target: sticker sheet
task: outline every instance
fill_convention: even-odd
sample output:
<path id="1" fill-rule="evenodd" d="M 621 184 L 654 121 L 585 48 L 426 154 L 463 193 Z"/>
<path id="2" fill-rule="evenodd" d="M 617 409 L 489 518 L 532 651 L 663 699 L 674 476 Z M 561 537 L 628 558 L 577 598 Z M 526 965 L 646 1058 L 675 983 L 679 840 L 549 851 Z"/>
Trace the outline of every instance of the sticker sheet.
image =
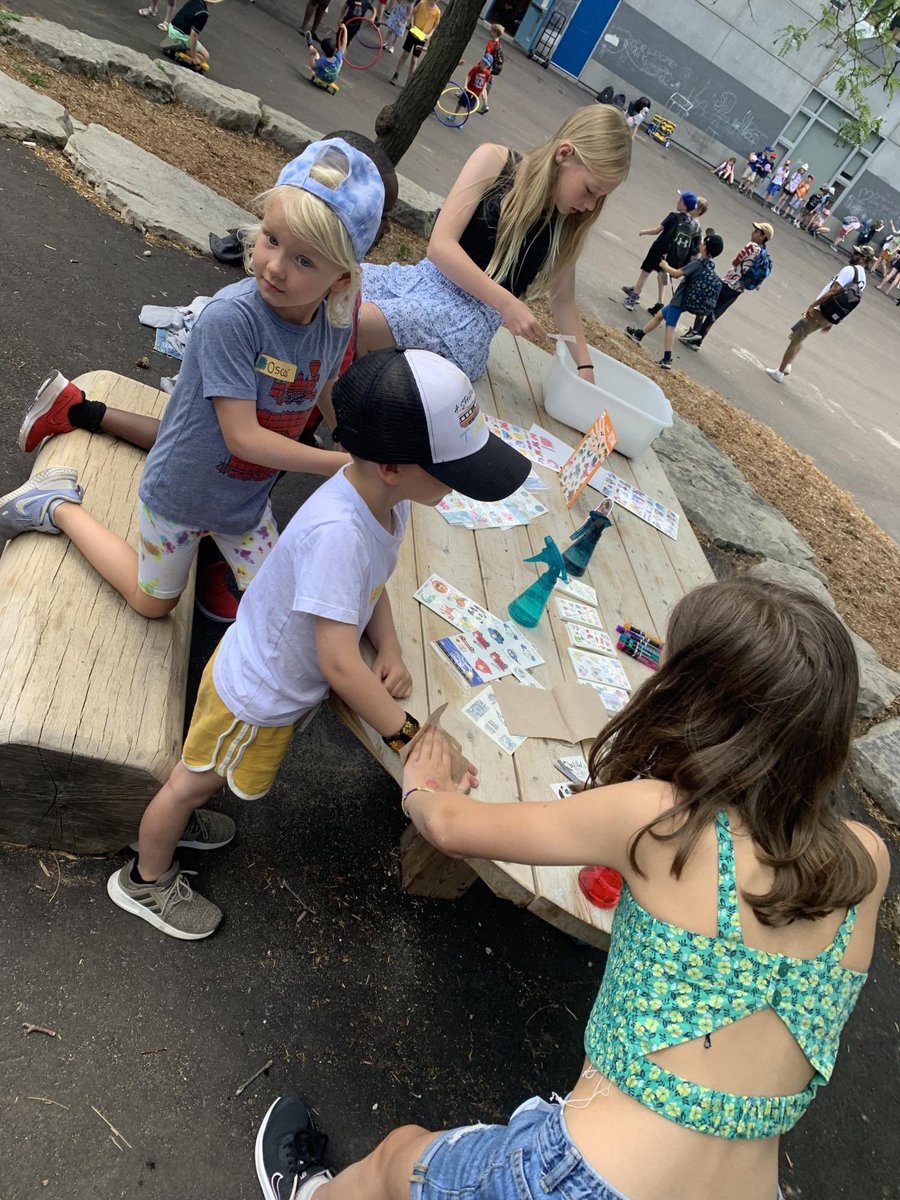
<path id="1" fill-rule="evenodd" d="M 492 687 L 488 686 L 462 708 L 462 712 L 508 754 L 512 755 L 526 739 L 509 734 L 505 721 L 497 703 Z"/>
<path id="2" fill-rule="evenodd" d="M 605 496 L 613 500 L 615 504 L 643 520 L 673 540 L 677 539 L 680 518 L 677 513 L 631 484 L 604 468 L 590 482 L 590 486 Z"/>
<path id="3" fill-rule="evenodd" d="M 508 621 L 503 621 L 458 590 L 437 574 L 433 574 L 414 594 L 417 600 L 446 620 L 459 631 L 467 635 L 481 651 L 499 651 L 503 657 L 509 659 L 512 666 L 528 669 L 541 665 L 545 661 L 534 646 Z"/>
<path id="4" fill-rule="evenodd" d="M 620 688 L 607 686 L 588 680 L 582 681 L 592 687 L 598 694 L 604 706 L 611 715 L 623 709 L 630 698 L 628 692 Z"/>
<path id="5" fill-rule="evenodd" d="M 558 461 L 559 453 L 550 453 L 548 441 L 521 426 L 510 423 L 486 414 L 485 418 L 490 430 L 508 444 L 512 446 L 537 465 L 559 472 L 565 459 Z"/>
<path id="6" fill-rule="evenodd" d="M 581 755 L 572 755 L 558 758 L 555 764 L 560 771 L 573 783 L 588 783 L 589 771 L 587 760 Z"/>
<path id="7" fill-rule="evenodd" d="M 576 674 L 579 680 L 630 691 L 631 685 L 621 665 L 617 660 L 604 657 L 595 653 L 569 646 L 568 653 Z"/>
<path id="8" fill-rule="evenodd" d="M 554 590 L 573 597 L 593 607 L 597 607 L 598 599 L 595 589 L 582 581 L 570 577 L 565 583 L 562 579 L 557 579 Z"/>
<path id="9" fill-rule="evenodd" d="M 611 422 L 604 411 L 587 432 L 579 445 L 560 470 L 560 482 L 567 507 L 571 506 L 595 474 L 599 470 L 618 440 Z"/>
<path id="10" fill-rule="evenodd" d="M 574 451 L 574 447 L 546 430 L 535 422 L 528 432 L 537 439 L 544 453 L 563 465 Z"/>
<path id="11" fill-rule="evenodd" d="M 556 597 L 555 604 L 557 613 L 565 621 L 572 621 L 583 625 L 587 625 L 601 629 L 602 625 L 599 615 L 596 610 L 578 602 L 564 597 Z"/>
<path id="12" fill-rule="evenodd" d="M 448 523 L 472 530 L 492 528 L 506 528 L 527 524 L 532 520 L 547 513 L 548 509 L 523 487 L 500 504 L 475 501 L 453 491 L 437 505 L 437 510 Z"/>
<path id="13" fill-rule="evenodd" d="M 496 650 L 481 649 L 468 635 L 459 634 L 440 639 L 433 643 L 457 670 L 470 686 L 479 686 L 489 681 L 511 673 L 513 668 L 511 663 Z"/>
<path id="14" fill-rule="evenodd" d="M 575 623 L 566 622 L 566 628 L 570 643 L 574 646 L 584 650 L 593 651 L 614 658 L 616 657 L 616 647 L 609 635 L 600 629 Z"/>

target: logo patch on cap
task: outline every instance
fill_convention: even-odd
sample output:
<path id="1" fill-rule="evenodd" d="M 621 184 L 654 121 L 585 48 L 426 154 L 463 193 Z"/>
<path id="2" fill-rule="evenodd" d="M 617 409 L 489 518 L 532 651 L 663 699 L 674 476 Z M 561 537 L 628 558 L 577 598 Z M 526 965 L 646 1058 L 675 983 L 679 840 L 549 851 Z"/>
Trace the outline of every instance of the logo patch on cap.
<path id="1" fill-rule="evenodd" d="M 470 388 L 468 392 L 455 404 L 454 409 L 458 422 L 461 435 L 464 440 L 468 440 L 470 434 L 478 431 L 484 424 L 484 418 L 474 394 L 474 390 Z"/>

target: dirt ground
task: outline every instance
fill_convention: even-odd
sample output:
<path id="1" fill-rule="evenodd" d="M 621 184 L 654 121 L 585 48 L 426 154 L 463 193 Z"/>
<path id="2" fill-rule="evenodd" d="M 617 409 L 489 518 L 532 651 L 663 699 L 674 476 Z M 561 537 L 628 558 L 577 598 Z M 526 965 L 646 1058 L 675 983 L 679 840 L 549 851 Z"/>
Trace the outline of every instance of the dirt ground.
<path id="1" fill-rule="evenodd" d="M 900 595 L 900 549 L 851 498 L 809 460 L 765 425 L 730 405 L 721 395 L 702 386 L 677 369 L 664 375 L 619 332 L 584 315 L 589 342 L 661 383 L 674 408 L 728 454 L 758 492 L 788 518 L 812 546 L 840 613 L 855 631 L 870 642 L 887 664 L 900 670 L 900 630 L 895 621 L 896 596 Z M 0 69 L 63 104 L 81 121 L 103 124 L 246 208 L 274 180 L 288 156 L 281 149 L 258 138 L 219 129 L 182 104 L 157 104 L 146 99 L 120 80 L 100 82 L 55 71 L 15 45 L 0 44 Z M 403 227 L 394 227 L 369 258 L 378 262 L 415 262 L 424 255 L 425 241 Z M 80 192 L 100 203 L 60 153 L 39 148 L 39 153 Z M 550 319 L 546 308 L 538 304 L 535 309 L 544 320 Z"/>

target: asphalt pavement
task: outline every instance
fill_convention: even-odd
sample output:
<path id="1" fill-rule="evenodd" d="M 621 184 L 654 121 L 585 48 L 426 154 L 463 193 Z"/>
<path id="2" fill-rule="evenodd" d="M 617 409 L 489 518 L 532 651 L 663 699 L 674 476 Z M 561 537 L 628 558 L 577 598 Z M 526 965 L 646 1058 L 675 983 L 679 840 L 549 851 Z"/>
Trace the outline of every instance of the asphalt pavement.
<path id="1" fill-rule="evenodd" d="M 0 1200 L 62 1195 L 75 1200 L 201 1200 L 250 1200 L 258 1195 L 251 1154 L 257 1124 L 274 1096 L 292 1087 L 310 1096 L 331 1139 L 335 1166 L 354 1160 L 395 1125 L 413 1120 L 433 1128 L 505 1117 L 526 1095 L 565 1090 L 580 1066 L 582 1032 L 606 959 L 476 885 L 456 903 L 425 902 L 403 895 L 397 879 L 397 845 L 404 826 L 395 786 L 328 711 L 293 745 L 270 798 L 257 804 L 222 803 L 240 825 L 236 843 L 215 855 L 184 854 L 183 866 L 200 871 L 199 887 L 226 910 L 222 928 L 205 943 L 174 942 L 116 909 L 105 894 L 105 880 L 122 859 L 63 859 L 48 853 L 0 846 L 5 901 L 0 916 Z M 0 141 L 0 183 L 4 213 L 4 336 L 0 341 L 0 489 L 25 479 L 29 463 L 14 445 L 20 414 L 34 385 L 55 365 L 71 374 L 101 366 L 150 383 L 172 368 L 136 320 L 142 303 L 183 303 L 238 276 L 204 259 L 153 246 L 82 199 L 24 147 Z M 897 1199 L 889 1152 L 900 1120 L 895 1082 L 897 970 L 886 934 L 879 941 L 870 981 L 846 1032 L 834 1080 L 783 1145 L 782 1180 L 788 1200 Z M 192 647 L 192 688 L 222 629 L 197 616 Z M 316 481 L 294 476 L 275 489 L 275 513 L 285 522 Z M 238 1098 L 236 1088 L 271 1059 L 274 1065 Z M 49 1027 L 59 1036 L 23 1032 L 25 1022 Z M 122 1135 L 114 1142 L 104 1118 Z M 150 370 L 135 365 L 148 354 Z"/>
<path id="2" fill-rule="evenodd" d="M 772 276 L 758 293 L 743 297 L 721 322 L 698 354 L 676 344 L 676 365 L 773 429 L 816 462 L 831 479 L 847 490 L 885 531 L 900 542 L 900 407 L 890 365 L 897 340 L 900 310 L 871 286 L 860 309 L 837 331 L 808 340 L 786 385 L 778 386 L 762 370 L 780 361 L 791 325 L 845 261 L 777 219 Z M 352 127 L 372 135 L 376 114 L 400 94 L 389 82 L 397 57 L 385 55 L 370 71 L 343 71 L 339 95 L 331 97 L 306 82 L 306 47 L 295 26 L 303 16 L 304 0 L 230 0 L 212 9 L 204 40 L 211 52 L 212 79 L 258 94 L 267 105 L 291 113 L 317 129 Z M 667 151 L 641 134 L 636 141 L 630 180 L 612 196 L 579 266 L 578 294 L 586 310 L 603 321 L 623 327 L 631 319 L 621 305 L 620 285 L 633 282 L 649 241 L 636 235 L 638 230 L 655 226 L 674 205 L 677 189 L 692 189 L 712 200 L 706 221 L 725 237 L 726 255 L 733 255 L 747 239 L 761 208 L 727 190 L 699 163 L 675 148 Z M 495 140 L 524 150 L 551 135 L 574 106 L 593 101 L 590 93 L 556 72 L 543 70 L 510 43 L 503 72 L 492 91 L 489 116 L 472 117 L 462 130 L 448 129 L 429 119 L 402 161 L 400 170 L 424 187 L 445 194 L 469 153 L 480 141 Z M 161 36 L 153 23 L 137 16 L 137 0 L 85 0 L 74 6 L 67 0 L 11 0 L 12 6 L 154 55 Z M 478 28 L 463 59 L 470 66 L 483 51 L 484 31 Z M 648 339 L 647 353 L 660 357 L 661 335 Z M 333 0 L 324 30 L 340 2 Z"/>

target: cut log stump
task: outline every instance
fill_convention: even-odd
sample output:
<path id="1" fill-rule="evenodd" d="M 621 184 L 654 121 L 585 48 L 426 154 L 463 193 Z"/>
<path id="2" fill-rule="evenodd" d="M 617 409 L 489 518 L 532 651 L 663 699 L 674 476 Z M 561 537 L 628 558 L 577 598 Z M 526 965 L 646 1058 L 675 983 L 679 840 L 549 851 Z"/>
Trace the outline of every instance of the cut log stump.
<path id="1" fill-rule="evenodd" d="M 193 574 L 181 603 L 168 617 L 155 621 L 139 616 L 98 576 L 64 535 L 24 534 L 8 544 L 0 558 L 0 840 L 75 853 L 100 853 L 118 850 L 135 838 L 143 809 L 178 760 L 182 746 L 186 677 L 192 614 Z M 110 438 L 76 431 L 45 442 L 32 466 L 34 472 L 59 464 L 78 468 L 87 512 L 137 546 L 137 487 L 146 454 Z M 74 381 L 92 398 L 144 415 L 161 417 L 167 397 L 156 389 L 106 371 L 96 371 Z"/>

